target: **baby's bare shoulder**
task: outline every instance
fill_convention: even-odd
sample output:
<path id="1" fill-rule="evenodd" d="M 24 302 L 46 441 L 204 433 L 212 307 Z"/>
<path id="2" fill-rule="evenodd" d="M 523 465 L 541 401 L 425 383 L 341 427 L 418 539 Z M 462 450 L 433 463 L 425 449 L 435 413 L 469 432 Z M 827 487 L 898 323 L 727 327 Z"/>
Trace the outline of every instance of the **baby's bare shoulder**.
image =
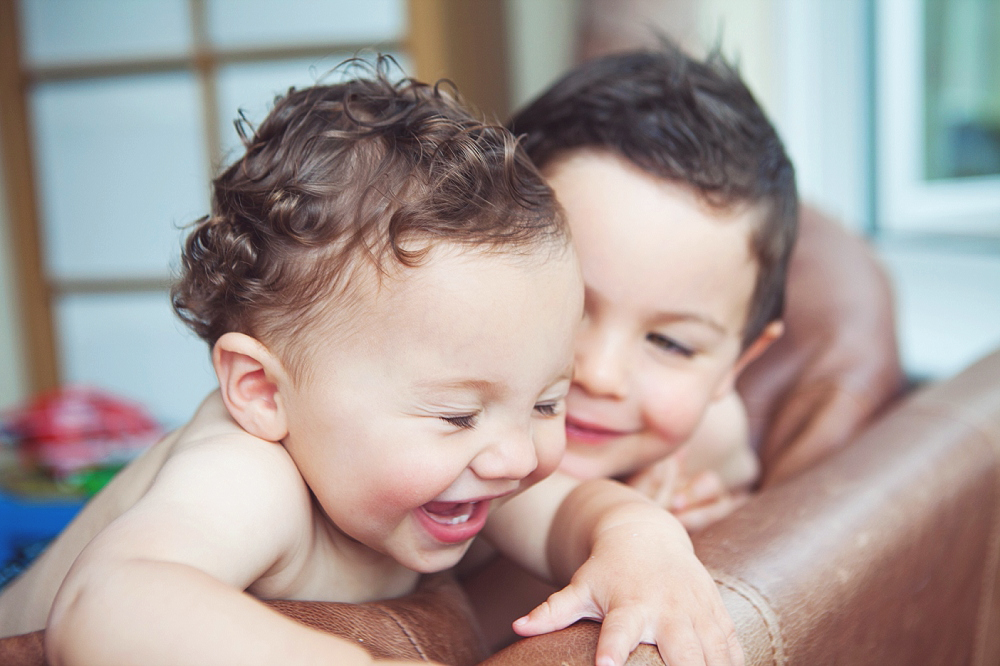
<path id="1" fill-rule="evenodd" d="M 0 595 L 0 636 L 41 629 L 60 585 L 88 544 L 103 541 L 107 553 L 156 555 L 146 551 L 158 528 L 165 525 L 177 538 L 173 545 L 183 549 L 185 539 L 197 540 L 199 534 L 209 533 L 234 542 L 242 534 L 257 534 L 252 543 L 269 548 L 276 558 L 297 538 L 296 530 L 309 530 L 313 523 L 309 491 L 281 444 L 261 440 L 240 429 L 229 417 L 220 398 L 215 393 L 204 402 L 190 423 L 171 433 L 121 471 L 81 512 L 25 573 Z M 195 531 L 188 534 L 183 526 L 193 526 Z M 242 557 L 238 547 L 233 546 L 232 551 Z M 127 524 L 128 529 L 114 529 Z"/>

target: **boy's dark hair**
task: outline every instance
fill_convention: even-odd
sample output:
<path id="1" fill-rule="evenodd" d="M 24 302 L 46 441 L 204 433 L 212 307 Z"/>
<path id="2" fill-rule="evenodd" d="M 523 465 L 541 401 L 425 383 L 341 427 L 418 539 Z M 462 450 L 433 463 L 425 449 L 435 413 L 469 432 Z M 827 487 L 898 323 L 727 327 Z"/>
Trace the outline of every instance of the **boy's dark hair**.
<path id="1" fill-rule="evenodd" d="M 724 207 L 748 203 L 762 206 L 763 215 L 751 239 L 751 250 L 759 268 L 748 318 L 742 335 L 744 348 L 757 338 L 770 321 L 781 318 L 787 267 L 797 230 L 797 198 L 794 170 L 777 133 L 737 72 L 716 49 L 703 61 L 694 60 L 664 38 L 659 50 L 622 52 L 598 58 L 578 66 L 511 119 L 509 127 L 520 136 L 529 155 L 542 170 L 560 156 L 577 149 L 602 150 L 624 158 L 653 176 L 692 186 L 711 206 Z"/>
<path id="2" fill-rule="evenodd" d="M 170 293 L 173 307 L 182 320 L 211 345 L 226 331 L 244 332 L 288 353 L 288 344 L 318 317 L 329 315 L 325 297 L 343 294 L 365 263 L 381 276 L 393 265 L 416 266 L 435 243 L 449 242 L 509 253 L 527 253 L 549 243 L 553 248 L 565 247 L 568 233 L 552 192 L 512 135 L 504 127 L 486 125 L 473 118 L 447 90 L 408 79 L 394 84 L 386 76 L 386 60 L 380 57 L 375 67 L 365 67 L 370 76 L 332 85 L 318 85 L 277 97 L 273 109 L 249 139 L 241 130 L 247 152 L 213 181 L 212 213 L 196 222 L 182 249 L 182 274 Z M 285 353 L 295 372 L 296 354 Z"/>

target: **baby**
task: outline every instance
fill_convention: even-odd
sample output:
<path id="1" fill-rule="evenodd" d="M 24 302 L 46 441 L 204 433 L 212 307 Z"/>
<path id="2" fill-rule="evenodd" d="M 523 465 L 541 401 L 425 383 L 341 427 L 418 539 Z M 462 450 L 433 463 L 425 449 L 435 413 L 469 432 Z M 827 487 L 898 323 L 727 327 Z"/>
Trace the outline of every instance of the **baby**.
<path id="1" fill-rule="evenodd" d="M 781 335 L 785 278 L 798 226 L 794 169 L 776 132 L 738 74 L 717 52 L 700 62 L 664 40 L 661 50 L 617 53 L 582 64 L 515 116 L 510 124 L 555 191 L 566 212 L 583 272 L 586 293 L 584 326 L 577 339 L 573 382 L 567 401 L 567 451 L 560 469 L 579 478 L 611 477 L 625 479 L 677 513 L 689 528 L 698 529 L 731 511 L 756 478 L 759 464 L 749 442 L 745 411 L 733 385 L 740 371 Z"/>
<path id="2" fill-rule="evenodd" d="M 140 663 L 368 663 L 369 655 L 353 643 L 308 628 L 272 612 L 253 598 L 358 602 L 407 594 L 422 574 L 454 567 L 479 533 L 519 565 L 556 584 L 570 584 L 517 624 L 523 634 L 545 632 L 587 617 L 605 620 L 597 664 L 621 664 L 639 641 L 656 642 L 670 664 L 743 664 L 743 656 L 717 590 L 678 521 L 631 488 L 606 480 L 581 482 L 553 474 L 565 446 L 565 400 L 571 383 L 573 339 L 582 313 L 582 289 L 575 254 L 551 191 L 507 131 L 475 122 L 445 91 L 410 81 L 395 85 L 379 76 L 288 92 L 247 142 L 246 154 L 215 180 L 212 213 L 198 222 L 187 241 L 173 303 L 180 316 L 210 345 L 220 389 L 206 400 L 188 425 L 159 443 L 109 484 L 26 573 L 0 596 L 0 636 L 46 628 L 46 652 L 53 665 Z"/>

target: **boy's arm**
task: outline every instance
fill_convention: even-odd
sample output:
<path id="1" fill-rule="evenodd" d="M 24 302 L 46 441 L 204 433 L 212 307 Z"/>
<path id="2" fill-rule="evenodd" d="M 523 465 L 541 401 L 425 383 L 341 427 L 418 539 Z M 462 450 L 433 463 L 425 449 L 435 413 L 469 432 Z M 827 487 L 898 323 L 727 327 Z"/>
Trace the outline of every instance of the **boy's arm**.
<path id="1" fill-rule="evenodd" d="M 81 553 L 56 596 L 46 633 L 46 653 L 53 666 L 80 664 L 179 664 L 370 663 L 368 654 L 348 642 L 298 624 L 270 610 L 242 591 L 251 583 L 289 563 L 301 549 L 311 530 L 308 492 L 282 447 L 245 435 L 225 438 L 181 451 L 165 463 L 151 488 L 137 504 L 101 532 Z"/>
<path id="2" fill-rule="evenodd" d="M 760 463 L 750 443 L 747 416 L 742 400 L 733 390 L 710 405 L 696 431 L 678 451 L 628 477 L 627 483 L 673 513 L 689 531 L 699 530 L 723 518 L 743 504 L 749 498 L 749 491 L 759 476 Z"/>
<path id="3" fill-rule="evenodd" d="M 604 621 L 597 649 L 597 665 L 623 664 L 633 648 L 641 642 L 656 643 L 665 661 L 673 666 L 743 664 L 743 654 L 715 583 L 696 557 L 685 529 L 674 517 L 631 488 L 611 480 L 574 481 L 557 474 L 504 505 L 491 520 L 488 536 L 501 551 L 536 574 L 558 584 L 570 583 L 514 625 L 520 635 L 533 635 L 563 628 L 584 617 Z"/>

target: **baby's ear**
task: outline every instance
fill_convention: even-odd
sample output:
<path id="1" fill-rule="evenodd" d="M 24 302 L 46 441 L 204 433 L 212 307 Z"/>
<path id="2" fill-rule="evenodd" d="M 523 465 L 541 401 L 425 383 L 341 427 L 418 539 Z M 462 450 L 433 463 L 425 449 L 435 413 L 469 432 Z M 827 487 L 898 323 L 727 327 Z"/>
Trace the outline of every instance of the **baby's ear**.
<path id="1" fill-rule="evenodd" d="M 721 384 L 716 396 L 718 398 L 733 390 L 736 379 L 745 367 L 765 352 L 784 332 L 784 323 L 780 320 L 774 320 L 769 323 L 758 337 L 740 354 L 726 378 Z"/>
<path id="2" fill-rule="evenodd" d="M 256 339 L 241 333 L 229 332 L 220 337 L 213 347 L 212 361 L 220 386 L 221 395 L 230 414 L 244 430 L 259 438 L 276 442 L 283 440 L 287 435 L 287 421 L 280 391 L 281 387 L 288 386 L 289 378 L 280 360 L 266 347 Z"/>

